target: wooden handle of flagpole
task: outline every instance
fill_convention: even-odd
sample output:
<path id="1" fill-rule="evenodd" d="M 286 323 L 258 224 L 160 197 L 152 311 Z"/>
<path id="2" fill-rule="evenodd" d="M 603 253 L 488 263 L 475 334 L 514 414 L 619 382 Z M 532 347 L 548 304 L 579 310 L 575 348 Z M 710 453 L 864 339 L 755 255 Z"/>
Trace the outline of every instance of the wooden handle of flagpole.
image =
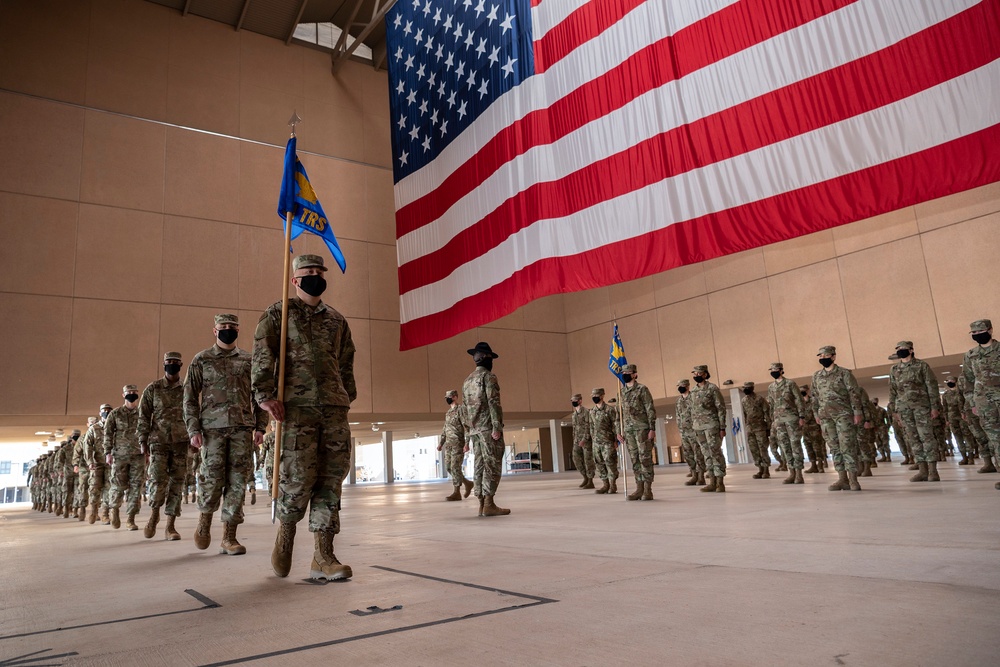
<path id="1" fill-rule="evenodd" d="M 622 440 L 619 449 L 622 459 L 622 466 L 623 492 L 627 497 L 628 491 L 628 486 L 627 477 L 629 460 L 625 435 L 625 431 L 624 416 L 622 400 L 621 381 L 617 382 L 618 396 L 619 423 L 621 432 Z"/>
<path id="2" fill-rule="evenodd" d="M 277 390 L 277 400 L 284 408 L 285 370 L 287 342 L 287 327 L 291 262 L 290 252 L 291 231 L 293 212 L 289 211 L 286 213 L 285 228 L 282 307 L 278 367 Z M 278 423 L 275 433 L 273 476 L 271 482 L 271 496 L 273 502 L 277 500 L 280 475 L 280 464 L 283 427 L 283 423 Z"/>

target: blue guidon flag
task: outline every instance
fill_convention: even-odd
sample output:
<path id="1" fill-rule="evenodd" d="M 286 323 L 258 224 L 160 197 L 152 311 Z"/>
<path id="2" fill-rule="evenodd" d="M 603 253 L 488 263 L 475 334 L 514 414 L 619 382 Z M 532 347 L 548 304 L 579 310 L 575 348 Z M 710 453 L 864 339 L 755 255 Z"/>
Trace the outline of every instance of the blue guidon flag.
<path id="1" fill-rule="evenodd" d="M 615 324 L 610 348 L 609 363 L 609 369 L 618 379 L 623 384 L 625 384 L 622 378 L 622 369 L 628 364 L 625 354 L 623 346 L 618 330 L 618 325 Z"/>

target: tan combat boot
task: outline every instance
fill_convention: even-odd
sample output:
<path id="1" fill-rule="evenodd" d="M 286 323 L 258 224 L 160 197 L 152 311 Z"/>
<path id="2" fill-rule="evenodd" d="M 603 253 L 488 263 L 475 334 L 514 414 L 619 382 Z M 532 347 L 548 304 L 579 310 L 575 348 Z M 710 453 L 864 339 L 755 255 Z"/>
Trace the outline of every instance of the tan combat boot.
<path id="1" fill-rule="evenodd" d="M 685 486 L 694 486 L 698 484 L 699 477 L 696 471 L 687 482 L 683 482 Z M 759 478 L 759 474 L 754 476 Z"/>
<path id="2" fill-rule="evenodd" d="M 724 481 L 724 477 L 716 477 L 716 484 L 715 493 L 725 493 L 726 491 Z"/>
<path id="3" fill-rule="evenodd" d="M 795 472 L 795 479 L 794 484 L 804 484 L 803 471 L 802 469 L 797 469 Z"/>
<path id="4" fill-rule="evenodd" d="M 762 480 L 763 479 L 770 479 L 770 474 L 769 465 L 763 468 Z"/>
<path id="5" fill-rule="evenodd" d="M 634 491 L 626 496 L 628 501 L 633 501 L 638 500 L 641 498 L 644 488 L 644 483 L 640 482 L 636 479 L 636 487 Z"/>
<path id="6" fill-rule="evenodd" d="M 645 481 L 644 484 L 643 492 L 641 496 L 641 500 L 646 501 L 654 499 L 651 489 L 651 481 Z"/>
<path id="7" fill-rule="evenodd" d="M 224 532 L 222 541 L 220 547 L 219 553 L 229 555 L 241 555 L 246 554 L 246 548 L 238 542 L 236 535 L 238 524 L 230 522 L 231 523 L 223 523 Z"/>
<path id="8" fill-rule="evenodd" d="M 334 535 L 333 531 L 318 531 L 314 533 L 315 545 L 314 554 L 310 570 L 310 578 L 316 580 L 326 580 L 330 581 L 351 578 L 353 574 L 350 566 L 341 564 L 334 554 L 333 545 Z"/>
<path id="9" fill-rule="evenodd" d="M 593 489 L 595 488 L 592 477 L 588 477 L 586 483 L 582 488 L 585 489 Z"/>
<path id="10" fill-rule="evenodd" d="M 809 474 L 814 473 L 818 473 L 819 471 L 816 460 L 812 460 L 809 468 L 803 471 L 804 473 Z"/>
<path id="11" fill-rule="evenodd" d="M 847 471 L 848 478 L 849 482 L 849 489 L 852 491 L 860 491 L 862 490 L 857 478 L 857 474 L 856 471 Z"/>
<path id="12" fill-rule="evenodd" d="M 715 477 L 706 474 L 707 485 L 701 488 L 701 492 L 715 492 L 717 483 Z"/>
<path id="13" fill-rule="evenodd" d="M 251 498 L 251 505 L 255 505 L 256 503 L 256 490 L 257 489 L 253 488 L 250 490 Z"/>
<path id="14" fill-rule="evenodd" d="M 997 469 L 994 465 L 993 458 L 989 455 L 985 455 L 982 457 L 984 462 L 984 466 L 979 469 L 977 473 L 996 473 Z"/>
<path id="15" fill-rule="evenodd" d="M 165 530 L 164 539 L 168 541 L 177 541 L 181 539 L 181 537 L 175 528 L 175 516 L 167 515 Z"/>
<path id="16" fill-rule="evenodd" d="M 112 508 L 111 524 L 114 529 L 118 529 L 121 527 L 120 514 L 120 509 L 117 507 Z"/>
<path id="17" fill-rule="evenodd" d="M 485 496 L 479 496 L 479 509 L 478 516 L 480 517 L 484 516 L 484 514 Z"/>
<path id="18" fill-rule="evenodd" d="M 795 483 L 796 476 L 795 473 L 795 469 L 791 469 L 788 477 L 782 480 L 782 484 L 791 484 Z"/>
<path id="19" fill-rule="evenodd" d="M 445 497 L 445 501 L 460 501 L 462 498 L 460 488 L 460 486 L 453 486 L 453 492 L 449 495 Z"/>
<path id="20" fill-rule="evenodd" d="M 915 475 L 909 478 L 911 482 L 921 482 L 928 481 L 928 464 L 925 462 L 921 462 L 917 465 L 919 472 Z"/>
<path id="21" fill-rule="evenodd" d="M 296 524 L 291 522 L 282 522 L 279 527 L 271 557 L 272 568 L 276 576 L 284 578 L 288 576 L 291 568 L 294 540 L 296 529 Z"/>
<path id="22" fill-rule="evenodd" d="M 833 491 L 848 490 L 850 487 L 848 476 L 846 470 L 838 471 L 839 479 L 829 486 L 827 490 Z"/>
<path id="23" fill-rule="evenodd" d="M 937 461 L 930 461 L 928 468 L 928 481 L 935 482 L 940 482 L 940 477 L 937 468 Z"/>
<path id="24" fill-rule="evenodd" d="M 190 493 L 186 490 L 184 494 L 184 504 L 189 504 Z"/>
<path id="25" fill-rule="evenodd" d="M 613 478 L 610 482 L 610 489 L 608 490 L 608 494 L 617 494 L 618 489 L 617 488 L 617 478 Z"/>
<path id="26" fill-rule="evenodd" d="M 497 516 L 505 516 L 510 514 L 511 510 L 497 506 L 494 502 L 494 496 L 485 496 L 483 515 L 484 517 Z"/>
<path id="27" fill-rule="evenodd" d="M 690 477 L 694 476 L 694 471 L 690 469 L 686 475 L 686 477 L 690 478 Z"/>
<path id="28" fill-rule="evenodd" d="M 579 486 L 577 487 L 582 489 L 586 487 L 589 480 L 585 475 L 583 479 L 583 480 Z"/>
<path id="29" fill-rule="evenodd" d="M 151 511 L 150 516 L 143 532 L 145 538 L 150 539 L 155 536 L 157 526 L 159 519 L 159 508 L 152 508 Z"/>
<path id="30" fill-rule="evenodd" d="M 96 522 L 98 515 L 98 506 L 96 503 L 89 506 L 87 518 L 88 524 L 92 525 Z"/>
<path id="31" fill-rule="evenodd" d="M 102 507 L 101 514 L 101 525 L 111 525 L 111 519 L 109 515 L 109 508 L 105 506 L 106 507 Z"/>
<path id="32" fill-rule="evenodd" d="M 137 531 L 138 527 L 135 522 L 135 514 L 130 513 L 127 517 L 126 529 L 130 531 Z"/>
<path id="33" fill-rule="evenodd" d="M 609 490 L 610 484 L 608 479 L 604 479 L 603 484 L 601 488 L 595 489 L 595 494 L 606 494 Z"/>
<path id="34" fill-rule="evenodd" d="M 86 507 L 81 507 L 77 509 L 78 522 L 82 522 L 86 520 L 86 513 L 87 515 Z"/>
<path id="35" fill-rule="evenodd" d="M 199 517 L 199 521 L 195 531 L 194 540 L 196 548 L 203 550 L 207 549 L 211 541 L 211 537 L 210 530 L 212 521 L 213 513 L 201 513 Z"/>
<path id="36" fill-rule="evenodd" d="M 464 487 L 463 497 L 467 499 L 470 495 L 474 487 L 474 482 L 465 479 L 461 482 Z"/>

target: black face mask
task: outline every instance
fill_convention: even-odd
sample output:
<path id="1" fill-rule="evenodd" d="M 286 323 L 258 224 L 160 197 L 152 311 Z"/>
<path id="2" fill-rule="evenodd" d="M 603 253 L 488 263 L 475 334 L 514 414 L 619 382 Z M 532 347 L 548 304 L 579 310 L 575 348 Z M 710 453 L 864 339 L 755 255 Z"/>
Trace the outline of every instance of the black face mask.
<path id="1" fill-rule="evenodd" d="M 805 391 L 801 392 L 800 392 L 802 397 L 807 397 L 807 392 L 803 392 Z"/>
<path id="2" fill-rule="evenodd" d="M 973 334 L 972 335 L 973 340 L 981 345 L 988 343 L 992 337 L 988 331 L 984 332 Z"/>
<path id="3" fill-rule="evenodd" d="M 73 435 L 72 438 L 73 441 L 78 441 L 78 440 L 80 436 L 78 435 Z"/>
<path id="4" fill-rule="evenodd" d="M 703 376 L 699 375 L 695 375 L 694 377 L 693 375 L 693 380 L 697 383 L 702 383 L 706 378 Z"/>
<path id="5" fill-rule="evenodd" d="M 770 376 L 775 379 L 779 379 L 781 375 L 781 371 L 770 371 Z"/>
<path id="6" fill-rule="evenodd" d="M 181 364 L 165 364 L 164 369 L 165 373 L 169 375 L 174 376 L 178 375 L 181 368 Z"/>
<path id="7" fill-rule="evenodd" d="M 482 367 L 489 371 L 492 371 L 493 363 L 493 357 L 485 357 L 476 362 L 476 366 Z"/>
<path id="8" fill-rule="evenodd" d="M 828 368 L 833 365 L 834 362 L 832 358 L 821 358 L 820 357 L 819 362 L 824 368 Z"/>
<path id="9" fill-rule="evenodd" d="M 755 389 L 751 388 L 743 388 L 743 393 L 748 396 L 753 394 Z"/>
<path id="10" fill-rule="evenodd" d="M 677 388 L 679 393 L 683 394 L 687 392 L 688 390 L 689 389 L 685 386 L 680 386 Z"/>
<path id="11" fill-rule="evenodd" d="M 228 345 L 233 344 L 237 340 L 238 336 L 238 330 L 234 329 L 224 329 L 218 331 L 218 338 L 221 343 Z"/>
<path id="12" fill-rule="evenodd" d="M 129 402 L 135 402 L 139 397 L 139 395 L 135 393 L 128 393 L 130 394 L 126 394 L 124 398 Z"/>
<path id="13" fill-rule="evenodd" d="M 954 382 L 948 382 L 946 383 L 949 388 L 954 388 L 956 385 L 956 383 Z"/>
<path id="14" fill-rule="evenodd" d="M 593 395 L 592 400 L 594 404 L 599 404 L 601 401 L 602 400 L 600 396 L 594 396 Z"/>
<path id="15" fill-rule="evenodd" d="M 299 278 L 299 287 L 307 294 L 313 297 L 319 297 L 324 293 L 327 287 L 327 283 L 324 277 L 320 275 L 307 275 Z"/>
<path id="16" fill-rule="evenodd" d="M 577 407 L 581 404 L 577 401 L 572 401 L 571 404 L 575 409 Z"/>
<path id="17" fill-rule="evenodd" d="M 445 399 L 447 404 L 450 405 L 452 405 L 454 401 L 454 399 L 449 397 Z"/>
<path id="18" fill-rule="evenodd" d="M 626 384 L 630 383 L 632 380 L 632 375 L 630 374 L 622 374 L 622 381 Z"/>
<path id="19" fill-rule="evenodd" d="M 102 420 L 105 420 L 110 413 L 108 412 L 110 411 L 103 411 L 99 413 Z"/>
<path id="20" fill-rule="evenodd" d="M 896 351 L 897 356 L 901 359 L 904 359 L 910 356 L 910 350 L 904 348 Z"/>

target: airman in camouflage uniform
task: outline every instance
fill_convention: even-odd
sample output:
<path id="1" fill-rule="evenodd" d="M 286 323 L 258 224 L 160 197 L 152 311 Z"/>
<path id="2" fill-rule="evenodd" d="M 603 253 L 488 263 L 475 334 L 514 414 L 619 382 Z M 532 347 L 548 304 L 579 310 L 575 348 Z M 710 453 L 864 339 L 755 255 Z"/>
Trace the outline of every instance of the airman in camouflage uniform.
<path id="1" fill-rule="evenodd" d="M 693 427 L 705 460 L 707 485 L 700 490 L 704 492 L 725 492 L 724 478 L 726 474 L 726 459 L 722 451 L 722 440 L 725 435 L 727 420 L 725 401 L 719 388 L 708 380 L 711 376 L 707 365 L 694 366 L 692 373 L 696 385 L 691 394 L 691 414 Z"/>
<path id="2" fill-rule="evenodd" d="M 987 319 L 973 321 L 970 326 L 970 333 L 977 345 L 965 353 L 963 364 L 963 375 L 970 390 L 965 395 L 966 403 L 971 405 L 973 412 L 979 419 L 988 441 L 981 453 L 984 458 L 991 456 L 996 461 L 1000 455 L 1000 345 L 992 337 L 993 329 L 991 321 Z M 1000 491 L 1000 482 L 994 486 Z"/>
<path id="3" fill-rule="evenodd" d="M 825 472 L 826 456 L 825 446 L 823 441 L 821 428 L 817 422 L 816 401 L 811 395 L 809 385 L 804 385 L 800 388 L 805 416 L 802 428 L 803 436 L 803 444 L 811 464 L 808 469 L 804 469 L 802 473 L 820 473 Z"/>
<path id="4" fill-rule="evenodd" d="M 581 473 L 583 480 L 578 488 L 585 489 L 594 489 L 593 479 L 595 475 L 595 466 L 593 448 L 590 430 L 590 416 L 587 409 L 582 406 L 582 394 L 575 394 L 571 397 L 572 415 L 572 431 L 573 435 L 572 458 L 575 467 Z"/>
<path id="5" fill-rule="evenodd" d="M 273 481 L 275 432 L 278 427 L 278 423 L 273 418 L 270 422 L 269 428 L 263 439 L 260 452 L 261 456 L 258 459 L 258 469 L 263 468 L 266 483 L 270 492 Z"/>
<path id="6" fill-rule="evenodd" d="M 920 472 L 910 478 L 912 482 L 929 481 L 940 481 L 937 469 L 938 443 L 931 420 L 937 417 L 938 384 L 933 372 L 927 363 L 912 356 L 913 345 L 911 341 L 900 341 L 895 348 L 900 361 L 891 368 L 889 381 L 890 401 L 895 405 L 899 422 L 905 431 L 907 442 L 912 450 Z"/>
<path id="7" fill-rule="evenodd" d="M 494 496 L 500 481 L 502 460 L 505 448 L 503 437 L 504 426 L 499 384 L 492 370 L 493 360 L 499 357 L 486 342 L 478 342 L 476 347 L 466 351 L 473 357 L 476 368 L 463 383 L 463 397 L 467 412 L 467 435 L 471 440 L 475 461 L 475 494 L 480 500 L 479 516 L 502 516 L 510 514 L 510 510 L 495 505 Z"/>
<path id="8" fill-rule="evenodd" d="M 887 405 L 887 414 L 896 441 L 903 456 L 903 460 L 899 465 L 906 465 L 912 470 L 918 470 L 919 466 L 914 462 L 912 451 L 906 441 L 905 429 L 902 427 L 902 423 L 898 420 L 896 407 L 894 402 L 890 401 Z"/>
<path id="9" fill-rule="evenodd" d="M 988 443 L 988 438 L 977 415 L 973 412 L 971 403 L 966 399 L 964 404 L 963 419 L 970 433 L 972 442 L 973 462 L 975 458 L 984 457 L 984 466 L 976 472 L 982 473 L 993 473 L 997 471 L 989 454 Z M 972 391 L 972 384 L 967 381 L 964 374 L 958 375 L 957 388 L 962 395 L 964 400 Z"/>
<path id="10" fill-rule="evenodd" d="M 167 352 L 164 356 L 164 377 L 148 385 L 143 391 L 139 406 L 138 436 L 141 451 L 149 458 L 148 474 L 150 490 L 149 496 L 151 509 L 150 517 L 144 529 L 144 537 L 148 539 L 155 535 L 161 507 L 166 504 L 164 512 L 167 516 L 165 539 L 171 541 L 179 540 L 180 536 L 175 529 L 175 519 L 181 515 L 181 502 L 182 488 L 187 470 L 187 459 L 190 442 L 186 430 L 183 411 L 184 387 L 180 377 L 183 356 L 178 352 Z"/>
<path id="11" fill-rule="evenodd" d="M 139 447 L 137 430 L 138 422 L 138 403 L 139 395 L 136 385 L 131 384 L 123 386 L 123 395 L 126 404 L 112 410 L 106 420 L 104 427 L 104 450 L 111 468 L 111 487 L 108 500 L 112 511 L 111 526 L 116 529 L 121 528 L 120 509 L 123 499 L 123 495 L 127 490 L 127 521 L 126 526 L 128 530 L 139 530 L 134 520 L 139 510 L 141 489 L 144 473 L 144 458 Z"/>
<path id="12" fill-rule="evenodd" d="M 594 407 L 589 410 L 590 432 L 594 455 L 596 473 L 601 478 L 603 483 L 602 487 L 595 489 L 595 494 L 617 494 L 617 481 L 619 475 L 618 464 L 617 436 L 620 431 L 620 419 L 618 410 L 604 402 L 605 388 L 593 388 L 592 393 L 592 400 Z"/>
<path id="13" fill-rule="evenodd" d="M 891 462 L 891 456 L 888 433 L 889 423 L 887 410 L 879 405 L 879 400 L 877 397 L 872 399 L 875 412 L 875 428 L 876 446 L 880 456 L 877 462 Z"/>
<path id="14" fill-rule="evenodd" d="M 184 504 L 188 504 L 190 498 L 194 498 L 197 503 L 197 473 L 200 468 L 201 462 L 201 451 L 191 448 L 188 455 L 188 463 L 187 472 L 185 480 L 185 493 Z"/>
<path id="15" fill-rule="evenodd" d="M 861 491 L 861 487 L 857 480 L 857 462 L 859 455 L 856 427 L 862 423 L 863 410 L 857 390 L 858 384 L 851 371 L 836 365 L 836 347 L 831 345 L 821 347 L 817 355 L 824 368 L 814 373 L 812 380 L 812 390 L 817 403 L 818 418 L 823 431 L 824 439 L 833 456 L 834 466 L 840 478 L 827 488 L 832 491 L 847 490 Z"/>
<path id="16" fill-rule="evenodd" d="M 89 484 L 90 472 L 83 457 L 84 443 L 84 438 L 80 437 L 76 441 L 73 452 L 73 469 L 76 473 L 74 505 L 74 514 L 81 522 L 85 520 L 89 498 Z M 97 417 L 88 417 L 88 430 L 97 421 Z"/>
<path id="17" fill-rule="evenodd" d="M 63 468 L 61 478 L 61 498 L 64 518 L 77 517 L 76 511 L 74 510 L 75 486 L 77 475 L 73 460 L 75 447 L 82 433 L 76 428 L 65 442 L 62 459 Z"/>
<path id="18" fill-rule="evenodd" d="M 194 540 L 197 549 L 207 549 L 211 541 L 211 526 L 214 513 L 222 506 L 222 519 L 224 531 L 219 553 L 230 555 L 246 554 L 246 549 L 236 538 L 237 528 L 244 520 L 243 504 L 253 446 L 263 438 L 268 418 L 251 396 L 251 354 L 235 345 L 239 330 L 239 320 L 235 314 L 223 313 L 214 316 L 216 341 L 212 347 L 197 353 L 190 363 L 183 386 L 183 414 L 191 446 L 201 451 L 202 460 L 198 475 L 198 503 L 200 514 Z"/>
<path id="19" fill-rule="evenodd" d="M 442 432 L 439 438 L 438 451 L 442 451 L 445 458 L 446 467 L 454 487 L 453 493 L 445 498 L 448 501 L 460 501 L 463 496 L 462 491 L 464 486 L 464 497 L 469 497 L 474 484 L 465 478 L 462 468 L 465 454 L 469 449 L 465 433 L 466 410 L 458 399 L 458 392 L 454 390 L 446 392 L 445 399 L 449 407 L 446 413 Z"/>
<path id="20" fill-rule="evenodd" d="M 949 377 L 945 380 L 947 388 L 942 396 L 942 403 L 947 424 L 962 457 L 958 465 L 970 465 L 971 446 L 966 437 L 967 429 L 961 416 L 965 406 L 964 396 L 957 389 L 957 381 L 955 377 Z"/>
<path id="21" fill-rule="evenodd" d="M 341 529 L 339 512 L 343 482 L 350 471 L 352 442 L 348 418 L 350 406 L 357 394 L 354 372 L 355 347 L 347 320 L 336 310 L 321 300 L 326 284 L 323 258 L 316 255 L 300 255 L 293 260 L 295 297 L 288 300 L 288 310 L 283 403 L 278 400 L 278 366 L 280 351 L 282 303 L 273 304 L 262 314 L 256 329 L 253 356 L 253 390 L 258 403 L 281 424 L 282 436 L 275 464 L 279 466 L 279 485 L 276 508 L 280 526 L 271 558 L 272 568 L 278 577 L 289 574 L 296 526 L 309 509 L 309 530 L 314 533 L 314 551 L 310 572 L 311 578 L 329 580 L 349 578 L 354 574 L 349 566 L 340 563 L 334 552 L 334 537 Z"/>
<path id="22" fill-rule="evenodd" d="M 755 382 L 748 381 L 743 383 L 743 395 L 741 399 L 744 421 L 744 429 L 749 450 L 758 472 L 753 475 L 753 479 L 760 479 L 765 477 L 765 471 L 769 479 L 770 458 L 768 451 L 768 436 L 772 422 L 770 405 L 767 399 L 755 393 Z"/>
<path id="23" fill-rule="evenodd" d="M 804 484 L 803 472 L 802 429 L 806 415 L 805 408 L 799 388 L 795 382 L 785 377 L 782 362 L 773 362 L 770 367 L 770 373 L 775 380 L 768 388 L 768 401 L 770 405 L 772 418 L 772 431 L 780 446 L 784 461 L 789 470 L 789 476 L 783 480 L 784 484 Z"/>
<path id="24" fill-rule="evenodd" d="M 623 439 L 629 454 L 637 487 L 635 491 L 627 496 L 627 500 L 653 500 L 651 488 L 654 477 L 652 450 L 655 444 L 655 423 L 656 415 L 652 397 L 648 388 L 637 381 L 638 373 L 636 364 L 627 364 L 622 370 L 622 378 L 625 382 L 622 392 L 622 403 L 624 418 L 624 432 Z"/>
<path id="25" fill-rule="evenodd" d="M 102 525 L 110 525 L 111 521 L 109 515 L 109 499 L 111 480 L 107 463 L 107 455 L 104 448 L 104 424 L 112 409 L 110 404 L 105 403 L 100 406 L 100 416 L 97 422 L 89 428 L 83 439 L 83 459 L 90 472 L 90 479 L 88 492 L 90 503 L 88 521 L 91 525 L 97 521 L 99 508 Z"/>
<path id="26" fill-rule="evenodd" d="M 705 459 L 694 430 L 691 415 L 690 379 L 683 379 L 678 381 L 677 388 L 680 395 L 676 404 L 675 417 L 681 437 L 683 456 L 689 467 L 689 480 L 685 482 L 685 486 L 705 485 Z M 769 474 L 766 469 L 765 473 L 768 478 Z"/>
<path id="27" fill-rule="evenodd" d="M 871 467 L 875 462 L 875 439 L 874 422 L 876 414 L 869 395 L 865 389 L 859 385 L 858 391 L 863 413 L 863 421 L 857 430 L 859 447 L 858 476 L 872 477 Z"/>

